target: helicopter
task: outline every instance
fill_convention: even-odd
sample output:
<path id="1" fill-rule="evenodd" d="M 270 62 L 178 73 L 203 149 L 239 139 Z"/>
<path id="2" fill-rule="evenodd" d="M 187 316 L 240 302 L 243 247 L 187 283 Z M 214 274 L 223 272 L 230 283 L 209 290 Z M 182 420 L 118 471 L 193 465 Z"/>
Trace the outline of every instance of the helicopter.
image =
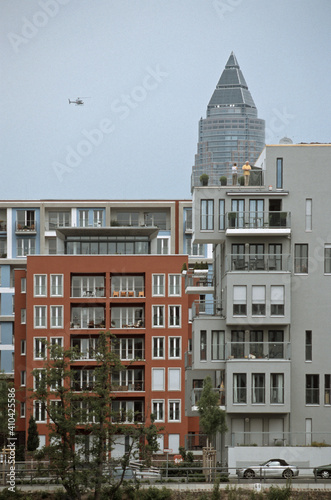
<path id="1" fill-rule="evenodd" d="M 86 97 L 80 98 L 82 97 L 77 97 L 77 99 L 76 100 L 72 100 L 68 99 L 69 103 L 69 104 L 74 103 L 76 105 L 84 105 L 84 103 L 83 99 L 89 98 L 90 97 Z"/>

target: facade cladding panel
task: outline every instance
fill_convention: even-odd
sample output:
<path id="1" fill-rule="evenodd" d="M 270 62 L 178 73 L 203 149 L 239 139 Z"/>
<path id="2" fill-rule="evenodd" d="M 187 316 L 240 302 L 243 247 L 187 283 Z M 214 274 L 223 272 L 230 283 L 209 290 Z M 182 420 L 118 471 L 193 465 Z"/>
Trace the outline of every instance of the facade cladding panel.
<path id="1" fill-rule="evenodd" d="M 135 361 L 117 383 L 122 388 L 115 394 L 119 399 L 129 401 L 142 401 L 142 409 L 147 425 L 152 411 L 152 401 L 163 402 L 162 408 L 155 406 L 162 415 L 164 447 L 168 447 L 172 435 L 179 435 L 179 445 L 184 446 L 188 428 L 188 418 L 185 414 L 185 375 L 184 354 L 187 349 L 189 335 L 188 310 L 190 297 L 185 294 L 181 268 L 184 262 L 188 263 L 187 256 L 180 255 L 110 256 L 67 256 L 31 256 L 27 258 L 27 268 L 16 272 L 16 310 L 26 309 L 26 324 L 21 324 L 19 314 L 16 318 L 15 355 L 15 384 L 20 408 L 25 405 L 25 415 L 17 418 L 17 431 L 27 436 L 28 421 L 32 412 L 42 413 L 41 409 L 32 403 L 29 389 L 33 387 L 32 370 L 43 367 L 43 358 L 36 353 L 38 339 L 62 338 L 64 350 L 78 344 L 85 354 L 82 369 L 96 363 L 89 356 L 84 341 L 87 337 L 96 338 L 100 330 L 110 332 L 120 338 L 122 357 L 130 362 L 129 338 L 133 340 L 138 355 L 144 354 L 142 361 Z M 47 417 L 45 422 L 38 422 L 38 433 L 48 441 Z M 154 306 L 162 306 L 163 315 L 161 324 L 156 324 L 153 314 Z M 162 356 L 154 356 L 156 344 L 153 337 L 162 337 Z M 35 321 L 36 309 L 45 308 L 44 321 Z M 157 275 L 163 275 L 161 295 L 155 287 Z M 77 373 L 76 384 L 81 384 L 85 374 Z M 40 295 L 39 283 L 46 283 L 46 292 Z M 26 293 L 21 293 L 20 284 L 26 279 Z M 156 378 L 161 372 L 163 377 L 162 384 Z M 64 309 L 59 319 L 58 310 L 59 305 Z M 22 371 L 26 374 L 22 385 Z M 64 277 L 56 280 L 53 276 Z"/>

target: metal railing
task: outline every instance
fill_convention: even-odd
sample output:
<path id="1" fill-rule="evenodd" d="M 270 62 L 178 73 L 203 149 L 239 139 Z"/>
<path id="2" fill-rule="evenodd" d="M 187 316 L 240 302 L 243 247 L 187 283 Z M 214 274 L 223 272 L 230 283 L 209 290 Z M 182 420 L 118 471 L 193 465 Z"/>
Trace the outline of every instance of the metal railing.
<path id="1" fill-rule="evenodd" d="M 280 271 L 287 272 L 291 270 L 291 261 L 290 254 L 279 254 L 275 255 L 271 254 L 231 254 L 226 256 L 225 261 L 225 272 L 234 271 Z"/>
<path id="2" fill-rule="evenodd" d="M 36 232 L 37 230 L 37 223 L 35 220 L 34 222 L 30 222 L 24 223 L 16 222 L 15 232 Z"/>
<path id="3" fill-rule="evenodd" d="M 291 212 L 265 211 L 255 210 L 257 211 L 233 211 L 225 213 L 225 219 L 226 229 L 283 229 L 291 227 Z"/>
<path id="4" fill-rule="evenodd" d="M 207 316 L 207 315 L 223 317 L 223 313 L 222 304 L 213 300 L 197 300 L 193 302 L 192 307 L 192 319 L 198 316 L 202 315 Z"/>
<path id="5" fill-rule="evenodd" d="M 200 180 L 201 173 L 204 173 L 208 175 L 208 182 L 207 186 L 222 186 L 233 189 L 242 187 L 247 188 L 247 186 L 244 186 L 244 176 L 240 166 L 239 166 L 237 177 L 237 181 L 234 185 L 233 180 L 232 173 L 223 172 L 208 171 L 208 167 L 204 172 L 198 171 L 193 171 L 191 177 L 191 187 L 202 187 L 203 185 Z M 257 169 L 251 168 L 249 179 L 249 186 L 264 186 L 264 173 L 261 169 Z M 226 182 L 224 179 L 220 180 L 221 177 L 226 178 Z"/>
<path id="6" fill-rule="evenodd" d="M 322 433 L 314 432 L 310 433 L 300 432 L 278 432 L 275 431 L 271 432 L 231 432 L 231 447 L 240 446 L 313 446 L 330 446 L 331 451 L 331 433 Z"/>
<path id="7" fill-rule="evenodd" d="M 271 359 L 275 360 L 280 359 L 291 360 L 291 343 L 287 342 L 231 342 L 225 344 L 225 358 L 230 360 L 233 359 L 246 359 L 250 360 L 259 359 Z"/>

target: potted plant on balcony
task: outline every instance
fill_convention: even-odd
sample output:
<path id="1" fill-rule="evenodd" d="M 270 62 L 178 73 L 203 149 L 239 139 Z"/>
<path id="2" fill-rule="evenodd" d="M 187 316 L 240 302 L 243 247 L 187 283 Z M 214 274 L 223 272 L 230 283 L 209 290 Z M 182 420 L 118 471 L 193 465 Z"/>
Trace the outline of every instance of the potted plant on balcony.
<path id="1" fill-rule="evenodd" d="M 188 274 L 187 273 L 187 267 L 186 263 L 183 263 L 181 270 L 181 273 L 184 275 Z"/>
<path id="2" fill-rule="evenodd" d="M 209 176 L 206 174 L 202 174 L 200 177 L 200 181 L 203 187 L 204 186 L 208 186 L 208 184 Z"/>
<path id="3" fill-rule="evenodd" d="M 194 274 L 207 274 L 208 272 L 208 266 L 207 262 L 202 262 L 198 263 L 195 263 L 194 268 Z"/>
<path id="4" fill-rule="evenodd" d="M 221 176 L 220 178 L 220 182 L 222 186 L 226 186 L 227 184 L 227 177 L 225 176 Z"/>

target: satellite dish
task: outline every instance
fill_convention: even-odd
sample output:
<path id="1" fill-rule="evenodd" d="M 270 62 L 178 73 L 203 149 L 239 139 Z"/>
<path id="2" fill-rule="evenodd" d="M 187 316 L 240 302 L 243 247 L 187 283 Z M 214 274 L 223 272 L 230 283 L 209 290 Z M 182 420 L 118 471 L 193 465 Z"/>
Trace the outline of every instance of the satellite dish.
<path id="1" fill-rule="evenodd" d="M 286 137 L 282 137 L 284 138 L 280 139 L 279 144 L 293 144 L 293 142 L 290 138 Z"/>

